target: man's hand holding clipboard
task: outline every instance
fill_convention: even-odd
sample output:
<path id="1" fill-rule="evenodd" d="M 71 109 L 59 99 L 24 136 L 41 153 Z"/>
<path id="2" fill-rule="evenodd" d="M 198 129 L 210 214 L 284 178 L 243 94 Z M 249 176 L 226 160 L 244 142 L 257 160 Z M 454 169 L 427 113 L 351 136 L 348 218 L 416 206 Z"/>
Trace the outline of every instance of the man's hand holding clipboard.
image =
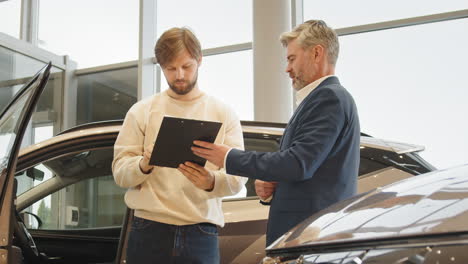
<path id="1" fill-rule="evenodd" d="M 191 149 L 194 140 L 200 140 L 210 142 L 214 142 L 217 136 L 222 124 L 218 122 L 170 117 L 164 117 L 151 154 L 149 165 L 165 167 L 178 168 L 180 163 L 182 164 L 188 161 L 205 167 L 206 159 L 196 156 Z"/>
<path id="2" fill-rule="evenodd" d="M 149 145 L 151 146 L 146 146 L 144 150 L 143 157 L 143 159 L 141 159 L 139 164 L 140 168 L 140 169 L 143 173 L 147 174 L 151 172 L 154 166 L 149 164 L 149 163 L 154 146 L 154 144 Z"/>
<path id="3" fill-rule="evenodd" d="M 198 156 L 207 160 L 214 164 L 220 168 L 224 168 L 224 161 L 227 154 L 227 153 L 230 149 L 228 146 L 197 140 L 195 142 L 194 140 L 194 145 L 192 148 L 193 153 Z"/>
<path id="4" fill-rule="evenodd" d="M 201 140 L 210 142 L 214 142 L 220 129 L 222 124 L 217 122 L 169 117 L 164 117 L 158 135 L 154 144 L 145 149 L 144 157 L 140 162 L 140 167 L 144 173 L 147 168 L 150 172 L 153 166 L 169 167 L 176 168 L 188 178 L 194 185 L 203 190 L 210 191 L 214 188 L 215 178 L 212 172 L 204 168 L 207 159 L 196 156 L 191 149 L 194 140 Z"/>

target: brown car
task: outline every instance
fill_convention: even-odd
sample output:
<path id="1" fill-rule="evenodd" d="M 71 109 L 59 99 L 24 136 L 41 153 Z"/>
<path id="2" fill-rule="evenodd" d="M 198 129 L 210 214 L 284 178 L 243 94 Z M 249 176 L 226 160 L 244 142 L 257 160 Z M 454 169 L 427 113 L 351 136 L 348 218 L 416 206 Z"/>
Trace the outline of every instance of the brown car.
<path id="1" fill-rule="evenodd" d="M 267 256 L 262 263 L 266 264 L 319 263 L 335 264 L 342 263 L 362 263 L 383 264 L 394 263 L 409 264 L 468 263 L 468 164 L 461 166 L 432 172 L 405 180 L 352 197 L 315 214 L 292 229 L 267 248 Z"/>
<path id="2" fill-rule="evenodd" d="M 17 177 L 21 187 L 17 200 L 17 210 L 26 214 L 25 222 L 40 252 L 48 256 L 62 259 L 67 262 L 78 259 L 80 263 L 111 262 L 116 257 L 122 225 L 125 219 L 132 215 L 126 215 L 126 207 L 123 201 L 124 190 L 115 185 L 111 172 L 111 164 L 113 156 L 113 145 L 121 125 L 121 121 L 90 124 L 74 128 L 48 140 L 21 150 L 18 162 Z M 254 192 L 253 181 L 247 183 L 245 197 L 225 199 L 223 204 L 226 224 L 220 231 L 220 243 L 222 263 L 258 263 L 264 256 L 265 240 L 264 236 L 269 207 L 260 204 Z M 359 191 L 363 192 L 398 180 L 432 170 L 431 166 L 423 161 L 416 152 L 422 149 L 416 146 L 379 140 L 362 135 L 361 144 L 361 163 L 359 183 Z M 281 135 L 285 124 L 243 122 L 244 137 L 246 149 L 260 151 L 274 151 L 278 149 Z M 38 219 L 42 223 L 39 228 Z"/>
<path id="3" fill-rule="evenodd" d="M 4 145 L 5 160 L 9 158 L 10 163 L 4 163 L 4 172 L 0 177 L 1 210 L 0 221 L 0 263 L 2 263 L 2 254 L 6 254 L 11 263 L 24 258 L 24 263 L 125 263 L 125 246 L 127 226 L 132 216 L 132 211 L 126 208 L 123 198 L 125 190 L 115 185 L 111 170 L 111 164 L 113 157 L 113 146 L 121 125 L 121 121 L 110 121 L 84 125 L 71 129 L 43 142 L 25 148 L 18 152 L 19 143 Z M 222 263 L 259 263 L 265 255 L 265 240 L 264 236 L 268 214 L 268 206 L 261 205 L 254 191 L 253 183 L 250 179 L 242 196 L 226 198 L 223 204 L 226 225 L 220 229 L 220 246 Z M 359 192 L 364 192 L 389 183 L 433 170 L 432 166 L 423 160 L 417 153 L 424 148 L 413 145 L 386 141 L 362 135 L 361 140 L 361 164 L 359 172 Z M 267 151 L 277 151 L 285 124 L 254 122 L 242 122 L 246 150 Z M 38 95 L 30 92 L 32 100 L 17 100 L 6 109 L 0 120 L 0 131 L 11 131 L 18 139 L 22 136 L 33 106 Z M 43 71 L 34 84 L 24 88 L 26 92 L 39 90 L 47 74 Z M 11 109 L 15 110 L 20 115 L 7 115 Z M 6 242 L 2 243 L 1 237 L 6 237 Z M 4 212 L 13 212 L 14 217 Z"/>

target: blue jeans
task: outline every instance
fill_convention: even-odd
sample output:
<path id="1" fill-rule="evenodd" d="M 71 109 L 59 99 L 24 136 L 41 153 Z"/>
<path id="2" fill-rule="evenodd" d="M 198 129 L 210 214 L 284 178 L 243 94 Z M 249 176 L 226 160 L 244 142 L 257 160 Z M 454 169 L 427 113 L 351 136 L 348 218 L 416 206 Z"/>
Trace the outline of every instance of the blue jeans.
<path id="1" fill-rule="evenodd" d="M 204 264 L 218 264 L 220 260 L 219 254 L 218 233 L 217 226 L 209 223 L 203 223 L 191 225 L 179 226 L 166 224 L 148 220 L 142 218 L 134 217 L 129 237 L 127 251 L 127 264 L 133 264 L 156 263 L 168 263 L 175 264 L 181 263 Z"/>

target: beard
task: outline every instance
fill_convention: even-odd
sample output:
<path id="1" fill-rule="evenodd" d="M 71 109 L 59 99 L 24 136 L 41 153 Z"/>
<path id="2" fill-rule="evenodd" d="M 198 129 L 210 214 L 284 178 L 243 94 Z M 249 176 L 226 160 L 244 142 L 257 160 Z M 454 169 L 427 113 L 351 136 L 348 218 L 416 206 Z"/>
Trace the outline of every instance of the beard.
<path id="1" fill-rule="evenodd" d="M 168 82 L 168 84 L 171 90 L 175 93 L 179 95 L 185 95 L 192 91 L 196 84 L 197 84 L 198 74 L 198 70 L 195 76 L 192 80 L 192 81 L 181 79 L 177 79 L 171 83 Z"/>
<path id="2" fill-rule="evenodd" d="M 293 88 L 297 91 L 301 90 L 303 88 L 307 85 L 306 81 L 305 81 L 299 76 L 295 76 L 293 79 L 292 84 Z"/>

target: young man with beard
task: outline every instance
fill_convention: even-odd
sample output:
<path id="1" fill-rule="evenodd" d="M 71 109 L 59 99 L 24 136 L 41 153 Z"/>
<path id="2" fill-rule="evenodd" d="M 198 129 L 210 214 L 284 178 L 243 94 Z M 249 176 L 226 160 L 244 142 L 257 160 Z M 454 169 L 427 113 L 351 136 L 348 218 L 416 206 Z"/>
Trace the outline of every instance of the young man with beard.
<path id="1" fill-rule="evenodd" d="M 148 165 L 156 136 L 164 116 L 168 116 L 221 122 L 222 126 L 215 142 L 235 148 L 243 148 L 243 138 L 240 122 L 234 111 L 216 99 L 206 94 L 199 89 L 197 81 L 198 71 L 202 61 L 202 54 L 199 41 L 190 30 L 183 28 L 172 28 L 162 34 L 155 46 L 155 56 L 162 69 L 170 89 L 138 102 L 128 111 L 114 147 L 113 175 L 117 184 L 128 189 L 125 196 L 127 206 L 135 210 L 134 217 L 129 236 L 127 252 L 127 263 L 204 263 L 208 264 L 219 263 L 219 251 L 217 226 L 224 226 L 221 197 L 239 193 L 247 179 L 226 174 L 225 170 L 211 163 L 203 167 L 188 161 L 177 169 Z"/>
<path id="2" fill-rule="evenodd" d="M 281 42 L 287 49 L 287 72 L 292 81 L 292 85 L 297 92 L 296 96 L 298 105 L 285 130 L 280 145 L 280 151 L 265 153 L 244 151 L 218 144 L 197 141 L 194 143 L 204 148 L 193 147 L 194 153 L 221 167 L 225 167 L 228 173 L 258 179 L 255 183 L 257 194 L 262 198 L 272 197 L 267 230 L 267 244 L 270 244 L 297 224 L 318 211 L 355 194 L 357 186 L 357 179 L 360 155 L 360 126 L 357 110 L 353 98 L 334 75 L 339 51 L 339 42 L 335 31 L 320 20 L 309 20 L 298 26 L 290 32 L 283 33 L 280 38 Z"/>

